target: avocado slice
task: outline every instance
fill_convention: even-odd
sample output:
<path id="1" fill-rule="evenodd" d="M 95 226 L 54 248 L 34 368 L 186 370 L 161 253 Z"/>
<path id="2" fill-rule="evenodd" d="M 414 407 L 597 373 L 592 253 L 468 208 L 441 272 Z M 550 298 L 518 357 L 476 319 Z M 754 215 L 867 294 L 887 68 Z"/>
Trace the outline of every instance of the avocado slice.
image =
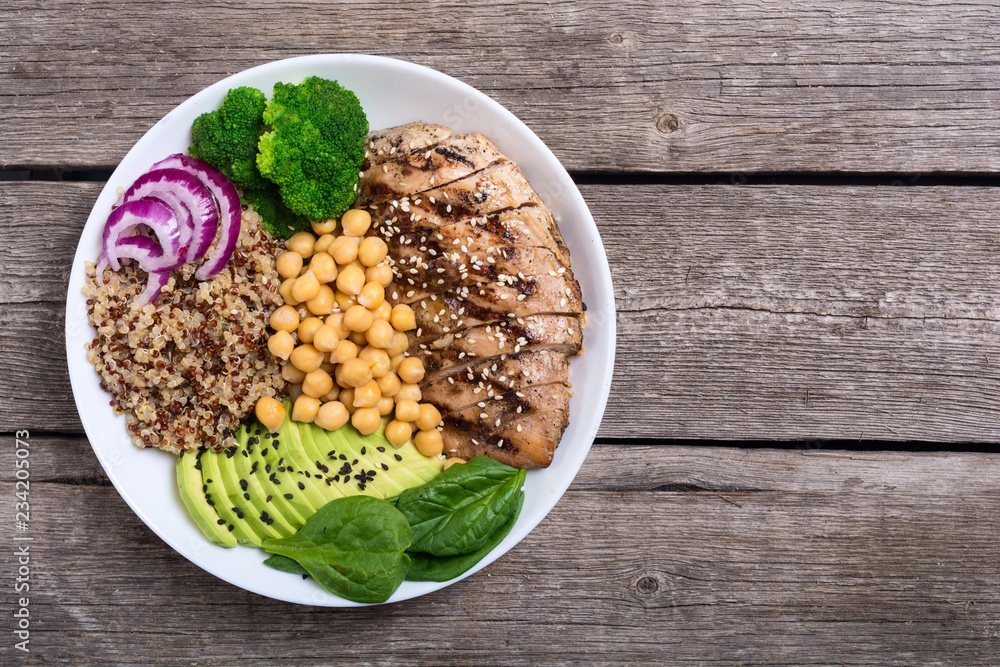
<path id="1" fill-rule="evenodd" d="M 279 436 L 283 441 L 290 457 L 294 459 L 295 470 L 293 483 L 296 491 L 315 505 L 317 511 L 333 499 L 345 497 L 345 493 L 331 484 L 326 484 L 329 468 L 325 470 L 315 464 L 322 461 L 315 456 L 315 452 L 307 448 L 303 438 L 303 431 L 314 427 L 308 424 L 302 424 L 286 419 L 279 430 Z"/>
<path id="2" fill-rule="evenodd" d="M 243 487 L 243 483 L 247 482 L 247 491 L 249 487 L 249 480 L 242 479 L 236 469 L 234 459 L 238 456 L 239 446 L 232 446 L 214 455 L 223 480 L 225 484 L 230 509 L 239 519 L 249 523 L 254 533 L 264 539 L 282 537 L 290 534 L 280 526 L 274 527 L 277 519 L 271 515 L 277 513 L 272 511 L 268 513 L 266 507 L 259 508 L 256 504 L 248 498 L 249 494 Z"/>
<path id="3" fill-rule="evenodd" d="M 198 460 L 201 453 L 185 452 L 179 457 L 176 470 L 178 488 L 180 496 L 189 514 L 204 534 L 212 543 L 225 548 L 233 548 L 237 546 L 237 541 L 231 531 L 235 529 L 223 519 L 208 500 L 202 474 Z"/>
<path id="4" fill-rule="evenodd" d="M 264 494 L 265 502 L 273 505 L 278 513 L 282 514 L 290 524 L 304 524 L 318 509 L 301 494 L 292 494 L 292 498 L 287 498 L 285 494 L 292 491 L 285 491 L 296 486 L 288 467 L 294 463 L 294 470 L 298 470 L 296 459 L 290 455 L 287 463 L 274 444 L 282 439 L 279 431 L 277 439 L 263 427 L 251 423 L 252 437 L 247 446 L 252 473 L 260 485 Z"/>
<path id="5" fill-rule="evenodd" d="M 250 452 L 259 440 L 258 436 L 251 436 L 245 425 L 234 436 L 240 445 L 233 459 L 244 501 L 252 504 L 255 512 L 259 517 L 265 510 L 274 522 L 269 525 L 283 536 L 292 535 L 299 530 L 305 522 L 302 518 L 274 487 L 265 490 L 262 481 L 268 482 L 266 477 L 256 475 Z M 267 500 L 268 495 L 272 497 L 271 501 Z M 280 498 L 274 499 L 275 493 Z"/>
<path id="6" fill-rule="evenodd" d="M 349 481 L 354 488 L 362 493 L 382 498 L 397 495 L 412 484 L 407 484 L 392 476 L 386 469 L 392 471 L 399 465 L 402 472 L 402 466 L 389 455 L 376 449 L 372 436 L 363 436 L 353 426 L 347 425 L 336 431 L 317 434 L 317 439 L 323 442 L 322 448 L 332 453 L 333 458 L 339 459 L 342 454 L 352 463 L 354 471 L 349 476 Z"/>
<path id="7" fill-rule="evenodd" d="M 239 543 L 260 546 L 263 539 L 243 517 L 245 513 L 232 504 L 231 497 L 236 495 L 236 491 L 230 492 L 226 487 L 225 479 L 219 465 L 219 454 L 207 452 L 200 457 L 205 485 L 214 507 L 221 517 L 235 527 L 233 532 Z"/>

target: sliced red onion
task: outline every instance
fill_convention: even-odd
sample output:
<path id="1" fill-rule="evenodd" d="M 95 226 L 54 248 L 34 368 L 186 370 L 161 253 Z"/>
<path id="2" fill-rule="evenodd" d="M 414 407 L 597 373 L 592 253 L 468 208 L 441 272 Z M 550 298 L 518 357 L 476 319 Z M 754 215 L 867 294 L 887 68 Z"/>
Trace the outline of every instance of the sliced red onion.
<path id="1" fill-rule="evenodd" d="M 155 271 L 148 274 L 147 284 L 145 289 L 136 299 L 133 305 L 143 306 L 153 302 L 159 295 L 161 291 L 168 283 L 172 271 L 167 270 L 165 271 Z"/>
<path id="2" fill-rule="evenodd" d="M 127 258 L 136 260 L 141 268 L 149 273 L 164 271 L 168 272 L 184 263 L 184 257 L 173 258 L 165 256 L 162 248 L 154 239 L 147 236 L 136 235 L 120 239 L 116 247 L 116 253 L 119 259 Z"/>
<path id="3" fill-rule="evenodd" d="M 203 227 L 210 228 L 213 235 L 218 221 L 218 212 L 211 193 L 198 177 L 185 170 L 165 168 L 151 170 L 139 177 L 124 193 L 121 202 L 126 202 L 137 199 L 154 197 L 163 201 L 170 206 L 178 220 L 180 228 L 180 242 L 185 251 L 185 261 L 193 262 L 200 258 L 207 248 L 199 248 L 192 240 L 195 230 Z"/>
<path id="4" fill-rule="evenodd" d="M 219 208 L 218 241 L 211 253 L 197 270 L 194 276 L 199 280 L 207 280 L 221 271 L 231 257 L 240 234 L 242 211 L 238 193 L 234 185 L 224 174 L 207 163 L 187 155 L 178 153 L 170 156 L 154 164 L 151 169 L 182 169 L 197 177 L 214 195 Z M 215 236 L 215 229 L 199 229 L 196 224 L 191 246 L 200 246 L 204 243 L 205 252 Z"/>
<path id="5" fill-rule="evenodd" d="M 124 238 L 143 238 L 127 235 L 141 225 L 145 225 L 154 233 L 161 248 L 164 259 L 168 262 L 182 261 L 180 238 L 180 232 L 176 217 L 167 205 L 155 199 L 139 199 L 124 203 L 112 212 L 103 230 L 103 258 L 115 271 L 120 268 L 118 249 L 120 241 Z"/>

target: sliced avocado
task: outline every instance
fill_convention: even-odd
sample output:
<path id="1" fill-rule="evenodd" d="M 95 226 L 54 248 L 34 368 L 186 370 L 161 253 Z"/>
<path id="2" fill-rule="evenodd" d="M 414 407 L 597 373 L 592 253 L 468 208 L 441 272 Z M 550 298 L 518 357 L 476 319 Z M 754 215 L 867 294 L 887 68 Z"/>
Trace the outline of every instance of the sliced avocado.
<path id="1" fill-rule="evenodd" d="M 240 446 L 233 458 L 244 500 L 252 504 L 258 516 L 267 510 L 269 518 L 273 518 L 272 528 L 279 531 L 284 537 L 293 534 L 302 527 L 304 521 L 285 499 L 273 487 L 265 489 L 263 483 L 268 481 L 266 477 L 256 475 L 253 467 L 255 459 L 251 458 L 250 452 L 259 440 L 258 436 L 251 436 L 245 425 L 234 436 Z M 273 497 L 277 493 L 279 500 Z M 271 501 L 266 500 L 271 495 Z"/>
<path id="2" fill-rule="evenodd" d="M 295 490 L 311 502 L 317 510 L 325 505 L 331 500 L 344 497 L 344 493 L 333 485 L 325 483 L 329 467 L 325 466 L 321 467 L 316 465 L 317 460 L 312 450 L 308 450 L 303 440 L 303 433 L 304 427 L 312 428 L 312 425 L 296 423 L 287 418 L 279 430 L 279 436 L 284 442 L 290 457 L 294 457 L 295 470 L 293 474 Z"/>
<path id="3" fill-rule="evenodd" d="M 227 548 L 237 547 L 237 541 L 231 532 L 230 526 L 207 500 L 202 473 L 198 461 L 199 454 L 187 451 L 180 456 L 176 468 L 178 490 L 189 514 L 208 539 L 214 544 Z"/>
<path id="4" fill-rule="evenodd" d="M 234 507 L 229 496 L 235 496 L 235 492 L 231 493 L 227 490 L 225 479 L 219 466 L 219 455 L 212 452 L 207 452 L 200 457 L 201 467 L 207 490 L 205 494 L 210 495 L 211 503 L 222 518 L 234 527 L 233 533 L 240 543 L 258 546 L 262 543 L 262 538 L 246 520 L 241 516 L 244 512 Z"/>
<path id="5" fill-rule="evenodd" d="M 267 507 L 258 508 L 257 504 L 248 498 L 249 494 L 242 488 L 245 483 L 249 489 L 248 480 L 241 478 L 235 467 L 235 459 L 238 454 L 240 447 L 235 445 L 216 454 L 216 463 L 220 471 L 226 490 L 229 501 L 228 505 L 238 519 L 249 523 L 255 534 L 259 535 L 262 539 L 283 537 L 289 534 L 282 526 L 273 527 L 277 519 L 271 515 L 277 513 L 273 511 L 268 511 Z"/>
<path id="6" fill-rule="evenodd" d="M 325 433 L 324 429 L 311 425 L 300 425 L 299 433 L 305 450 L 318 469 L 321 465 L 331 480 L 330 485 L 344 495 L 366 495 L 381 499 L 385 497 L 379 487 L 372 484 L 374 476 L 369 462 L 362 457 L 348 457 L 349 461 L 334 460 L 329 457 L 330 446 L 320 446 L 316 441 Z M 341 430 L 354 428 L 346 424 Z M 344 474 L 349 468 L 350 472 Z"/>
<path id="7" fill-rule="evenodd" d="M 351 484 L 358 492 L 384 499 L 402 492 L 407 487 L 386 473 L 385 466 L 392 470 L 395 466 L 389 466 L 390 455 L 387 460 L 383 454 L 379 453 L 369 438 L 359 433 L 352 425 L 346 425 L 337 431 L 317 433 L 315 438 L 322 443 L 320 447 L 337 459 L 343 453 L 351 462 L 358 461 L 353 466 L 354 472 L 350 477 Z"/>
<path id="8" fill-rule="evenodd" d="M 272 504 L 292 524 L 305 523 L 318 509 L 301 494 L 292 494 L 292 498 L 287 498 L 285 494 L 291 492 L 286 490 L 296 486 L 290 475 L 283 457 L 274 446 L 274 442 L 281 440 L 280 431 L 276 439 L 260 425 L 252 424 L 252 440 L 248 442 L 249 458 L 254 475 L 260 484 L 265 495 L 265 501 Z M 295 464 L 294 469 L 298 470 L 297 463 L 291 455 L 287 464 Z"/>

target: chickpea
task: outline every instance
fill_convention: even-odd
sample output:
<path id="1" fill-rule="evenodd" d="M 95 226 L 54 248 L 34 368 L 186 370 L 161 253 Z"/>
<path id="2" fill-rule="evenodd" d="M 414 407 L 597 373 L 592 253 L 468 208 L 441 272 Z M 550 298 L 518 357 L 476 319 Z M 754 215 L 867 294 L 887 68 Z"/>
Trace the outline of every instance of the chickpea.
<path id="1" fill-rule="evenodd" d="M 393 370 L 397 370 L 400 364 L 406 357 L 404 353 L 400 353 L 397 355 L 390 355 L 390 361 L 393 367 Z"/>
<path id="2" fill-rule="evenodd" d="M 297 331 L 298 338 L 301 343 L 313 343 L 314 335 L 317 330 L 323 326 L 323 321 L 316 317 L 308 317 L 300 322 Z"/>
<path id="3" fill-rule="evenodd" d="M 390 319 L 391 324 L 396 331 L 403 332 L 409 331 L 415 329 L 415 315 L 412 309 L 409 305 L 399 304 L 392 308 Z"/>
<path id="4" fill-rule="evenodd" d="M 293 421 L 308 423 L 313 422 L 318 412 L 320 405 L 320 401 L 316 398 L 303 393 L 295 399 L 292 410 L 292 417 Z"/>
<path id="5" fill-rule="evenodd" d="M 414 437 L 414 444 L 419 452 L 423 455 L 429 457 L 433 457 L 439 455 L 443 450 L 443 441 L 441 433 L 436 430 L 420 430 Z"/>
<path id="6" fill-rule="evenodd" d="M 306 375 L 306 372 L 300 370 L 290 363 L 282 363 L 281 376 L 287 381 L 293 383 L 299 383 L 303 382 Z"/>
<path id="7" fill-rule="evenodd" d="M 292 294 L 292 287 L 296 279 L 295 277 L 290 277 L 283 281 L 279 288 L 279 294 L 286 305 L 293 306 L 299 305 L 299 301 L 295 300 Z"/>
<path id="8" fill-rule="evenodd" d="M 290 333 L 284 330 L 280 330 L 268 338 L 268 348 L 272 355 L 286 361 L 295 346 L 295 342 Z"/>
<path id="9" fill-rule="evenodd" d="M 310 232 L 298 232 L 288 239 L 285 244 L 287 249 L 297 253 L 304 259 L 311 257 L 314 251 L 314 247 L 316 238 Z"/>
<path id="10" fill-rule="evenodd" d="M 372 311 L 376 318 L 384 320 L 389 321 L 391 314 L 391 307 L 388 301 L 383 301 L 378 307 L 372 310 Z"/>
<path id="11" fill-rule="evenodd" d="M 344 426 L 350 418 L 350 414 L 344 404 L 336 400 L 332 400 L 321 405 L 317 413 L 314 423 L 318 426 L 327 430 L 336 430 Z"/>
<path id="12" fill-rule="evenodd" d="M 304 302 L 313 298 L 318 294 L 320 287 L 320 283 L 312 271 L 308 271 L 296 279 L 292 287 L 292 295 L 298 302 Z"/>
<path id="13" fill-rule="evenodd" d="M 412 428 L 410 424 L 406 422 L 397 420 L 391 420 L 387 426 L 385 431 L 385 435 L 388 441 L 396 448 L 403 446 L 410 438 L 412 434 Z"/>
<path id="14" fill-rule="evenodd" d="M 391 371 L 391 364 L 388 356 L 385 351 L 369 345 L 359 351 L 358 358 L 365 362 L 372 370 L 373 377 L 377 379 L 382 377 Z"/>
<path id="15" fill-rule="evenodd" d="M 332 375 L 337 367 L 328 361 L 325 360 L 321 365 L 320 368 L 328 373 Z M 324 358 L 327 358 L 327 355 L 324 355 Z"/>
<path id="16" fill-rule="evenodd" d="M 311 344 L 301 344 L 294 349 L 290 355 L 290 361 L 295 367 L 304 372 L 308 373 L 319 369 L 323 361 L 324 355 L 320 352 Z"/>
<path id="17" fill-rule="evenodd" d="M 334 385 L 332 377 L 325 371 L 320 368 L 307 374 L 302 384 L 303 393 L 312 397 L 321 398 L 330 392 Z"/>
<path id="18" fill-rule="evenodd" d="M 342 364 L 357 357 L 358 351 L 356 344 L 348 340 L 341 340 L 331 353 L 330 358 L 331 362 L 337 364 Z"/>
<path id="19" fill-rule="evenodd" d="M 402 383 L 394 398 L 397 402 L 397 407 L 400 400 L 410 400 L 416 402 L 420 401 L 422 397 L 422 393 L 418 384 Z"/>
<path id="20" fill-rule="evenodd" d="M 343 233 L 348 236 L 361 237 L 368 231 L 371 221 L 371 216 L 365 209 L 352 209 L 343 214 L 341 221 L 341 225 Z"/>
<path id="21" fill-rule="evenodd" d="M 441 424 L 441 414 L 435 406 L 429 403 L 423 403 L 419 405 L 419 415 L 414 424 L 421 430 L 429 430 L 434 429 Z"/>
<path id="22" fill-rule="evenodd" d="M 336 237 L 332 234 L 324 234 L 318 238 L 314 246 L 314 253 L 327 252 Z"/>
<path id="23" fill-rule="evenodd" d="M 325 403 L 338 400 L 341 391 L 340 387 L 334 384 L 330 392 L 329 392 L 320 399 L 323 403 Z"/>
<path id="24" fill-rule="evenodd" d="M 383 286 L 376 282 L 368 282 L 362 288 L 357 298 L 359 304 L 372 310 L 380 306 L 385 300 L 385 295 Z"/>
<path id="25" fill-rule="evenodd" d="M 327 252 L 316 252 L 310 261 L 309 267 L 320 283 L 325 284 L 334 281 L 338 272 L 337 266 L 333 258 Z"/>
<path id="26" fill-rule="evenodd" d="M 329 352 L 334 350 L 337 346 L 339 342 L 339 338 L 334 327 L 324 324 L 314 332 L 312 343 L 316 349 L 322 352 Z"/>
<path id="27" fill-rule="evenodd" d="M 354 398 L 354 388 L 349 388 L 347 389 L 342 389 L 339 396 L 339 400 L 345 407 L 349 414 L 353 415 L 356 409 L 353 402 Z"/>
<path id="28" fill-rule="evenodd" d="M 373 376 L 370 368 L 365 362 L 357 358 L 346 360 L 339 368 L 337 374 L 337 381 L 340 386 L 356 388 L 365 385 L 372 380 Z"/>
<path id="29" fill-rule="evenodd" d="M 409 340 L 406 334 L 401 332 L 396 332 L 393 336 L 391 344 L 387 350 L 390 358 L 400 356 L 409 349 Z"/>
<path id="30" fill-rule="evenodd" d="M 302 393 L 301 384 L 295 383 L 289 386 L 288 396 L 290 400 L 294 402 Z"/>
<path id="31" fill-rule="evenodd" d="M 376 282 L 383 286 L 383 288 L 388 287 L 391 283 L 393 279 L 392 269 L 384 262 L 374 266 L 368 267 L 365 272 L 366 282 Z"/>
<path id="32" fill-rule="evenodd" d="M 381 397 L 380 391 L 376 382 L 372 380 L 367 383 L 355 389 L 354 400 L 355 407 L 364 408 L 376 407 Z"/>
<path id="33" fill-rule="evenodd" d="M 276 271 L 281 277 L 285 279 L 293 277 L 297 277 L 303 266 L 303 257 L 296 252 L 286 251 L 277 256 L 276 261 Z"/>
<path id="34" fill-rule="evenodd" d="M 380 238 L 373 236 L 364 239 L 360 242 L 358 252 L 358 257 L 362 263 L 367 267 L 374 267 L 384 260 L 387 254 L 388 250 L 387 244 Z"/>
<path id="35" fill-rule="evenodd" d="M 357 304 L 356 297 L 346 294 L 338 289 L 335 293 L 335 299 L 338 309 L 343 312 L 352 306 Z"/>
<path id="36" fill-rule="evenodd" d="M 385 397 L 394 397 L 399 390 L 401 382 L 395 372 L 389 371 L 382 376 L 376 378 L 382 395 Z"/>
<path id="37" fill-rule="evenodd" d="M 316 296 L 305 303 L 310 312 L 316 315 L 329 315 L 334 310 L 335 302 L 335 298 L 333 289 L 327 285 L 320 285 L 319 290 Z"/>
<path id="38" fill-rule="evenodd" d="M 394 335 L 393 327 L 384 319 L 375 319 L 366 332 L 366 339 L 370 345 L 384 350 L 392 346 Z M 386 354 L 386 363 L 390 363 Z"/>
<path id="39" fill-rule="evenodd" d="M 349 264 L 341 270 L 336 279 L 336 285 L 338 289 L 346 294 L 354 296 L 358 295 L 364 286 L 364 271 L 357 267 Z"/>
<path id="40" fill-rule="evenodd" d="M 392 414 L 394 409 L 394 402 L 392 398 L 383 396 L 379 400 L 376 406 L 375 406 L 379 412 L 380 416 L 388 416 Z"/>
<path id="41" fill-rule="evenodd" d="M 414 422 L 420 417 L 420 405 L 414 400 L 405 399 L 400 400 L 397 392 L 396 403 L 395 416 L 397 420 L 405 422 Z"/>
<path id="42" fill-rule="evenodd" d="M 276 331 L 285 331 L 290 333 L 296 330 L 299 324 L 299 316 L 297 311 L 291 306 L 286 304 L 275 310 L 271 315 L 269 321 L 270 326 Z"/>
<path id="43" fill-rule="evenodd" d="M 444 470 L 446 470 L 453 465 L 458 464 L 463 464 L 467 461 L 458 457 L 453 457 L 447 459 L 444 464 Z"/>
<path id="44" fill-rule="evenodd" d="M 334 233 L 337 223 L 336 219 L 331 218 L 323 221 L 311 221 L 310 224 L 313 232 L 318 236 Z"/>
<path id="45" fill-rule="evenodd" d="M 406 383 L 417 383 L 424 378 L 424 369 L 422 361 L 414 356 L 403 359 L 396 370 L 402 381 Z"/>
<path id="46" fill-rule="evenodd" d="M 350 340 L 359 346 L 363 346 L 367 344 L 367 340 L 364 332 L 351 332 L 348 338 Z"/>
<path id="47" fill-rule="evenodd" d="M 340 266 L 345 266 L 349 264 L 357 258 L 360 242 L 359 238 L 347 236 L 339 236 L 334 239 L 329 247 L 329 252 Z"/>
<path id="48" fill-rule="evenodd" d="M 286 416 L 286 408 L 281 402 L 272 397 L 262 396 L 257 401 L 255 405 L 255 415 L 258 421 L 271 433 L 277 432 L 284 421 Z"/>
<path id="49" fill-rule="evenodd" d="M 338 338 L 342 340 L 346 338 L 349 333 L 343 327 L 343 312 L 335 312 L 326 318 L 325 323 L 333 328 Z"/>
<path id="50" fill-rule="evenodd" d="M 380 416 L 377 409 L 372 406 L 367 408 L 358 408 L 352 416 L 351 421 L 352 425 L 363 435 L 371 435 L 377 431 L 381 423 Z"/>
<path id="51" fill-rule="evenodd" d="M 345 328 L 353 332 L 365 332 L 371 327 L 375 319 L 373 314 L 363 306 L 359 305 L 353 305 L 345 312 L 344 323 Z"/>

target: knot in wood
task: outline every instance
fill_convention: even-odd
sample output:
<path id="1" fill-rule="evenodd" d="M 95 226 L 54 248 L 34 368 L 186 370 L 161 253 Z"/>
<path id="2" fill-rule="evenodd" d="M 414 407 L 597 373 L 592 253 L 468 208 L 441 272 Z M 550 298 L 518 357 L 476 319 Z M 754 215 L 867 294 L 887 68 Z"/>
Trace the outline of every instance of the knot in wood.
<path id="1" fill-rule="evenodd" d="M 656 120 L 656 130 L 662 134 L 669 134 L 675 132 L 680 129 L 682 124 L 680 117 L 676 114 L 669 112 L 664 112 Z"/>
<path id="2" fill-rule="evenodd" d="M 637 592 L 644 595 L 652 595 L 659 591 L 659 584 L 655 576 L 641 576 L 636 582 L 635 587 Z"/>
<path id="3" fill-rule="evenodd" d="M 613 44 L 620 44 L 624 41 L 624 37 L 618 33 L 613 33 L 609 38 L 609 42 Z"/>

